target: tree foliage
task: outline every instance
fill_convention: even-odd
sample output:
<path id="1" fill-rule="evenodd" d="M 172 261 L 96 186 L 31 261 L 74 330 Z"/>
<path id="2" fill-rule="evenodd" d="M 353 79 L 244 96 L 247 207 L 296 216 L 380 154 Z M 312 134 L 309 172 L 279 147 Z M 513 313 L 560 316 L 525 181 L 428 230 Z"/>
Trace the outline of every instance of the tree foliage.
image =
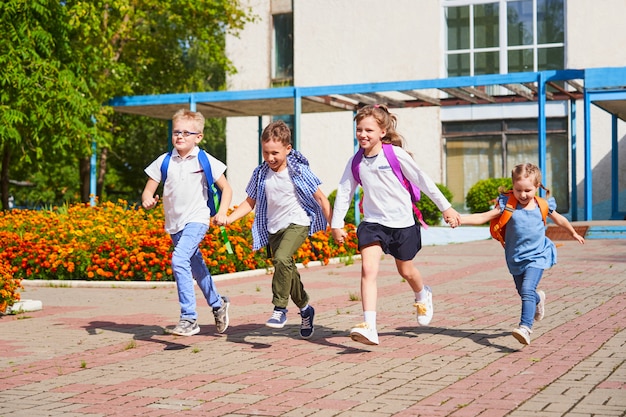
<path id="1" fill-rule="evenodd" d="M 4 151 L 2 166 L 2 182 L 8 184 L 9 177 L 20 182 L 29 181 L 35 183 L 35 189 L 40 189 L 36 173 L 66 172 L 49 168 L 49 164 L 74 164 L 73 175 L 56 177 L 53 183 L 70 191 L 63 194 L 67 200 L 77 195 L 86 202 L 90 169 L 89 165 L 92 140 L 98 149 L 98 189 L 106 194 L 106 190 L 136 192 L 136 185 L 125 185 L 128 171 L 135 177 L 140 173 L 143 181 L 143 167 L 167 147 L 166 121 L 116 114 L 104 104 L 113 96 L 219 90 L 224 88 L 227 73 L 235 70 L 225 54 L 226 33 L 236 34 L 251 17 L 237 0 L 110 0 L 105 2 L 93 0 L 6 0 L 0 6 L 0 65 L 7 69 L 0 78 L 2 85 L 0 105 L 0 142 Z M 224 136 L 220 122 L 212 122 L 217 132 L 205 131 L 205 137 Z M 109 162 L 113 164 L 112 187 L 107 187 L 105 177 L 110 169 Z M 8 186 L 2 189 L 3 203 L 9 193 Z"/>
<path id="2" fill-rule="evenodd" d="M 2 151 L 1 188 L 3 207 L 7 205 L 9 189 L 9 174 L 12 160 L 18 160 L 30 172 L 42 170 L 45 164 L 44 157 L 58 162 L 64 160 L 63 155 L 83 151 L 94 133 L 89 116 L 98 110 L 85 80 L 80 75 L 69 44 L 70 30 L 66 22 L 57 18 L 64 11 L 59 1 L 39 0 L 26 1 L 10 0 L 0 4 L 0 108 L 0 144 Z"/>

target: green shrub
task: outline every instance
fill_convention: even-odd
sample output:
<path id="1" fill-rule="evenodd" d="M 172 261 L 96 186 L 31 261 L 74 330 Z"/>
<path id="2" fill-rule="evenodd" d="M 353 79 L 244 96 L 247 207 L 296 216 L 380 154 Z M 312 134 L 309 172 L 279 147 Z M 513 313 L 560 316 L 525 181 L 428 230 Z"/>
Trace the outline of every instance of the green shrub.
<path id="1" fill-rule="evenodd" d="M 471 213 L 475 213 L 484 212 L 490 210 L 499 194 L 499 188 L 502 187 L 507 190 L 512 188 L 512 182 L 511 178 L 490 178 L 488 179 L 480 180 L 471 187 L 466 196 L 466 204 Z"/>
<path id="2" fill-rule="evenodd" d="M 441 213 L 437 207 L 425 193 L 421 193 L 421 197 L 417 205 L 422 213 L 425 223 L 431 226 L 440 225 Z M 355 221 L 354 198 L 353 198 L 350 205 L 350 208 L 347 213 L 345 219 L 345 223 L 356 224 Z M 444 184 L 436 184 L 439 189 L 446 198 L 451 201 L 453 196 L 449 189 Z M 328 198 L 332 207 L 334 207 L 334 203 L 336 198 L 336 190 L 335 190 L 329 194 Z M 360 189 L 359 187 L 361 199 L 363 195 L 361 187 Z"/>
<path id="3" fill-rule="evenodd" d="M 422 191 L 420 200 L 417 204 L 418 209 L 421 211 L 424 220 L 427 225 L 431 226 L 435 226 L 440 225 L 441 221 L 441 213 L 437 207 L 431 199 Z M 453 197 L 452 193 L 445 185 L 437 183 L 436 185 L 449 202 Z"/>

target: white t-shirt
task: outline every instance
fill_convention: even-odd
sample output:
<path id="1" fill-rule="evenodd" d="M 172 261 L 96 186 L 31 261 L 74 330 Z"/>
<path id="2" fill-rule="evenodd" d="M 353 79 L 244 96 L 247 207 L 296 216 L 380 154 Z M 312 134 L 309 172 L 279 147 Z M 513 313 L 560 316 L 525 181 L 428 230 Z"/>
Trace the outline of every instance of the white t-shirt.
<path id="1" fill-rule="evenodd" d="M 408 191 L 395 175 L 382 149 L 375 157 L 363 157 L 359 167 L 359 173 L 364 191 L 363 196 L 363 221 L 380 224 L 392 228 L 403 228 L 412 226 L 415 222 L 413 215 L 411 198 Z M 401 169 L 406 178 L 420 188 L 421 192 L 427 194 L 442 212 L 452 206 L 443 195 L 434 182 L 417 165 L 410 155 L 400 147 L 394 146 L 394 150 L 400 164 Z M 354 155 L 347 164 L 338 187 L 336 199 L 333 209 L 332 228 L 344 228 L 344 218 L 349 208 L 350 202 L 358 185 L 352 174 L 351 165 Z"/>
<path id="2" fill-rule="evenodd" d="M 178 233 L 190 222 L 210 224 L 210 210 L 207 205 L 208 191 L 208 184 L 197 156 L 200 149 L 196 146 L 185 158 L 181 158 L 176 149 L 173 149 L 168 168 L 167 176 L 162 196 L 165 219 L 165 231 L 170 234 Z M 166 154 L 160 156 L 145 169 L 146 174 L 155 181 L 161 182 L 161 166 Z M 220 178 L 226 169 L 226 165 L 207 153 L 211 167 L 213 182 Z"/>
<path id="3" fill-rule="evenodd" d="M 305 226 L 309 226 L 311 221 L 297 197 L 295 186 L 289 175 L 288 169 L 284 169 L 280 172 L 276 172 L 270 169 L 265 180 L 265 193 L 267 200 L 267 218 L 268 232 L 272 234 L 277 232 L 282 229 L 286 228 L 290 224 L 295 224 Z"/>

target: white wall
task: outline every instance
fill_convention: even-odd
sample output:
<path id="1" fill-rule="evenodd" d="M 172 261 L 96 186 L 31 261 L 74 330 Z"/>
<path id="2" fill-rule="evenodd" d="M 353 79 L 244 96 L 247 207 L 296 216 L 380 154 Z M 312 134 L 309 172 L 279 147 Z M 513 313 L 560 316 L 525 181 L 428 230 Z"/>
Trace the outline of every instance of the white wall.
<path id="1" fill-rule="evenodd" d="M 568 0 L 566 14 L 567 23 L 566 44 L 567 49 L 566 60 L 567 68 L 577 69 L 622 66 L 626 65 L 626 32 L 623 28 L 626 11 L 626 0 L 606 0 L 600 1 L 576 0 Z M 611 181 L 612 177 L 618 177 L 623 190 L 626 180 L 626 166 L 623 162 L 626 158 L 626 123 L 618 121 L 618 135 L 619 147 L 622 164 L 619 172 L 613 173 L 611 169 L 611 115 L 592 104 L 591 111 L 591 158 L 593 169 L 593 218 L 606 218 L 610 217 Z M 578 118 L 577 129 L 578 135 L 577 176 L 578 202 L 581 207 L 584 201 L 584 160 L 585 156 L 583 146 L 584 137 L 583 102 L 578 100 L 577 106 Z M 626 208 L 626 192 L 622 192 L 621 211 Z M 582 207 L 578 217 L 583 216 Z"/>
<path id="2" fill-rule="evenodd" d="M 439 23 L 440 9 L 438 1 L 395 0 L 382 2 L 378 0 L 294 0 L 295 82 L 301 86 L 391 81 L 413 79 L 436 78 L 440 75 L 439 67 L 440 61 Z"/>
<path id="3" fill-rule="evenodd" d="M 294 24 L 294 81 L 297 86 L 329 85 L 439 78 L 445 73 L 442 49 L 444 33 L 441 1 L 429 0 L 293 0 Z M 566 0 L 566 68 L 582 68 L 626 65 L 626 31 L 621 29 L 626 11 L 626 0 Z M 348 159 L 353 153 L 353 135 L 352 112 L 303 115 L 301 122 L 301 150 L 309 160 L 314 171 L 323 182 L 322 190 L 328 194 L 335 189 Z M 229 78 L 228 85 L 231 90 L 269 88 L 271 80 L 271 9 L 278 4 L 284 6 L 285 0 L 247 0 L 258 15 L 258 20 L 247 25 L 239 39 L 230 37 L 227 42 L 227 52 L 239 72 Z M 398 116 L 398 131 L 407 139 L 407 146 L 422 169 L 437 182 L 445 182 L 441 134 L 442 113 L 454 118 L 457 110 L 433 108 L 393 109 Z M 245 196 L 245 187 L 252 171 L 258 165 L 258 118 L 230 118 L 227 123 L 228 176 L 234 190 L 234 204 L 239 203 Z M 605 157 L 610 151 L 610 120 L 602 110 L 594 109 L 592 117 L 592 158 L 597 174 L 594 178 L 594 201 L 604 204 L 611 173 L 603 165 L 611 161 Z M 580 183 L 583 177 L 583 105 L 579 103 L 577 175 Z M 468 120 L 485 113 L 482 108 L 473 108 L 467 115 Z M 502 106 L 490 106 L 491 112 L 502 113 Z M 624 123 L 620 122 L 620 139 L 624 143 Z M 265 117 L 263 127 L 271 120 Z M 623 168 L 619 175 L 626 175 Z"/>
<path id="4" fill-rule="evenodd" d="M 567 51 L 566 58 L 566 67 L 573 69 L 620 66 L 626 65 L 626 32 L 623 27 L 626 16 L 626 0 L 604 0 L 600 1 L 580 0 L 566 0 L 566 19 L 567 23 L 566 44 Z"/>

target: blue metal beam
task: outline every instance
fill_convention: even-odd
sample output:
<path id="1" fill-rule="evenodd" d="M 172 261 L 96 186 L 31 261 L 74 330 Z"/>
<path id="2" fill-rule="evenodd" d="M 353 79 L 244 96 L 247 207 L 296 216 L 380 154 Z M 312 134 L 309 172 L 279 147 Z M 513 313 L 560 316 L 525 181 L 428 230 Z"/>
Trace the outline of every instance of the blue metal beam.
<path id="1" fill-rule="evenodd" d="M 611 219 L 622 220 L 624 217 L 619 215 L 619 165 L 618 138 L 618 119 L 616 115 L 612 115 L 612 140 L 611 163 L 611 188 L 612 210 Z"/>
<path id="2" fill-rule="evenodd" d="M 292 141 L 293 143 L 293 147 L 297 150 L 301 150 L 301 143 L 300 139 L 301 133 L 301 124 L 302 102 L 302 97 L 300 88 L 293 88 L 294 108 L 294 129 Z"/>
<path id="3" fill-rule="evenodd" d="M 587 221 L 592 220 L 592 180 L 591 157 L 591 131 L 590 96 L 589 92 L 585 87 L 583 96 L 584 106 L 584 169 L 585 173 L 584 178 L 584 211 L 583 220 Z"/>
<path id="4" fill-rule="evenodd" d="M 570 209 L 572 221 L 578 221 L 578 203 L 577 180 L 577 130 L 576 126 L 577 120 L 577 111 L 576 100 L 570 100 L 570 123 L 571 145 L 571 200 Z"/>
<path id="5" fill-rule="evenodd" d="M 546 164 L 546 107 L 546 87 L 543 73 L 539 73 L 538 86 L 538 161 L 542 177 L 542 181 L 544 185 L 548 183 Z M 545 197 L 546 191 L 540 188 L 539 191 L 540 196 Z"/>

